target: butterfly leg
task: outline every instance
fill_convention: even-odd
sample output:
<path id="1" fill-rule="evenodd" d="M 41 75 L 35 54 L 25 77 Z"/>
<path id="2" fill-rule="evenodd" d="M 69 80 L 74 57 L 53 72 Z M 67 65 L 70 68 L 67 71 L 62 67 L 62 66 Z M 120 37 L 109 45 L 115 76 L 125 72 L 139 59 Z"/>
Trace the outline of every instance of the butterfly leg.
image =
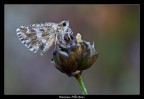
<path id="1" fill-rule="evenodd" d="M 56 34 L 55 43 L 55 51 L 57 48 L 57 36 Z"/>
<path id="2" fill-rule="evenodd" d="M 68 38 L 69 36 L 70 40 L 72 40 L 69 33 L 68 34 Z"/>

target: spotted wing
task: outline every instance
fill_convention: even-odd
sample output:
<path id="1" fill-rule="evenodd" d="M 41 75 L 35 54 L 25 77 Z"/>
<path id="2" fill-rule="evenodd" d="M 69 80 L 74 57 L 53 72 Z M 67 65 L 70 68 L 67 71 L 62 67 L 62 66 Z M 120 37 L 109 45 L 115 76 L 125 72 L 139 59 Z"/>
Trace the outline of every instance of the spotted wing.
<path id="1" fill-rule="evenodd" d="M 55 29 L 53 27 L 54 23 L 47 23 L 43 24 L 34 24 L 26 26 L 21 26 L 16 30 L 17 34 L 17 35 L 19 39 L 28 49 L 34 53 L 36 53 L 41 46 L 43 46 L 43 49 L 47 49 L 44 47 L 48 47 L 49 48 L 52 44 L 54 41 L 52 43 L 52 39 L 51 41 L 52 37 L 54 40 Z M 51 43 L 49 45 L 45 44 L 47 43 Z"/>

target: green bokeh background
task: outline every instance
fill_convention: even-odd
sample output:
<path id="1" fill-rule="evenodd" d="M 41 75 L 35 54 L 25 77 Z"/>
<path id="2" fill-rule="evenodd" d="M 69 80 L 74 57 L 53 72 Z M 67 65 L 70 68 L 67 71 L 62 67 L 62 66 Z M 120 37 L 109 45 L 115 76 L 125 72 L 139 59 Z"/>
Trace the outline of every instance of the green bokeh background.
<path id="1" fill-rule="evenodd" d="M 63 20 L 69 20 L 71 29 L 73 30 L 74 34 L 81 33 L 83 39 L 92 43 L 94 40 L 96 50 L 99 54 L 98 60 L 96 62 L 92 67 L 83 72 L 82 76 L 89 95 L 96 95 L 135 94 L 140 94 L 140 5 L 122 5 L 118 4 L 108 5 L 93 4 L 89 5 L 87 4 L 83 5 L 75 4 L 62 4 L 28 5 L 14 5 L 8 4 L 4 6 L 5 18 L 5 24 L 4 31 L 5 29 L 4 42 L 4 93 L 7 95 L 38 95 L 69 95 L 82 94 L 81 90 L 77 81 L 73 77 L 69 77 L 59 71 L 51 64 L 50 60 L 52 56 L 52 50 L 53 48 L 48 51 L 42 56 L 38 53 L 34 54 L 27 49 L 19 40 L 16 34 L 16 30 L 19 26 L 23 25 L 27 25 L 36 23 L 55 22 L 59 22 Z"/>

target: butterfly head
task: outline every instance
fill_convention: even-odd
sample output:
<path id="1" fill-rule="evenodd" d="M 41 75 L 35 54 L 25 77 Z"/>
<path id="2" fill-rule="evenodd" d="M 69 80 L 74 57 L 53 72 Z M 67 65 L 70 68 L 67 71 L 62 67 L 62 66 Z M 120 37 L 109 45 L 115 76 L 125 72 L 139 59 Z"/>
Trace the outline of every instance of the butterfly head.
<path id="1" fill-rule="evenodd" d="M 62 21 L 58 24 L 60 24 L 64 27 L 69 27 L 69 21 Z"/>

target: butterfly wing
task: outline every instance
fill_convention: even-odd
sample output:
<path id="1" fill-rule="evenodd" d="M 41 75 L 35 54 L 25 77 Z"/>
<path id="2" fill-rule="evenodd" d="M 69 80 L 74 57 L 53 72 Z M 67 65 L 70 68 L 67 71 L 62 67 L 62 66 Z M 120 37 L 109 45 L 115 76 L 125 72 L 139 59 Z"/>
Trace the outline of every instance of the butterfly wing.
<path id="1" fill-rule="evenodd" d="M 34 24 L 26 26 L 21 26 L 16 30 L 17 34 L 17 35 L 19 39 L 28 49 L 34 53 L 36 53 L 41 46 L 43 46 L 43 49 L 42 50 L 46 51 L 53 44 L 55 35 L 54 36 L 55 32 L 55 29 L 53 27 L 54 23 L 46 23 L 44 24 Z M 45 48 L 46 47 L 48 48 Z"/>
<path id="2" fill-rule="evenodd" d="M 45 44 L 42 44 L 44 45 L 40 48 L 42 49 L 41 55 L 43 55 L 43 53 L 47 51 L 54 43 L 56 39 L 56 34 L 53 35 L 47 40 Z"/>

